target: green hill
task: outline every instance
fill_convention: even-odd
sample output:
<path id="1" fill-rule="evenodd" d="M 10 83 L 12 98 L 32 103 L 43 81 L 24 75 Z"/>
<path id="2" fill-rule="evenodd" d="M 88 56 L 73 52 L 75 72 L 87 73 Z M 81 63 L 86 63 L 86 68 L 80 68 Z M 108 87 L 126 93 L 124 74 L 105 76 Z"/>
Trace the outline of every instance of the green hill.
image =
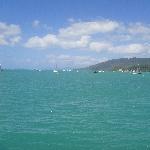
<path id="1" fill-rule="evenodd" d="M 138 69 L 137 68 L 142 71 L 150 71 L 150 58 L 139 58 L 133 57 L 135 58 L 126 58 L 114 59 L 99 63 L 88 67 L 88 69 L 93 70 L 99 71 L 97 70 L 111 71 L 115 70 L 116 71 L 120 69 L 125 70 L 130 70 L 128 71 L 134 70 Z"/>

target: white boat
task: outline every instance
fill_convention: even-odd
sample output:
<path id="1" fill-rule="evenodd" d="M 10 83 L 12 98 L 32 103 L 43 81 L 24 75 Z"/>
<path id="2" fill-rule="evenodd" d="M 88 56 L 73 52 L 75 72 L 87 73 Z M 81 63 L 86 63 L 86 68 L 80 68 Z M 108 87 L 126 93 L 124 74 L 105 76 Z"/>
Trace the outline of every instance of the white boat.
<path id="1" fill-rule="evenodd" d="M 73 71 L 70 69 L 65 70 L 68 72 L 69 72 Z"/>
<path id="2" fill-rule="evenodd" d="M 138 74 L 137 72 L 132 72 L 133 75 Z"/>
<path id="3" fill-rule="evenodd" d="M 98 71 L 99 73 L 104 72 L 104 70 L 100 70 Z"/>
<path id="4" fill-rule="evenodd" d="M 58 73 L 57 67 L 57 63 L 55 67 L 55 69 L 53 71 L 54 73 Z"/>
<path id="5" fill-rule="evenodd" d="M 53 70 L 54 73 L 58 73 L 58 71 L 57 70 Z"/>
<path id="6" fill-rule="evenodd" d="M 142 73 L 138 68 L 137 70 L 133 70 L 132 73 L 133 75 L 138 74 L 142 74 Z"/>

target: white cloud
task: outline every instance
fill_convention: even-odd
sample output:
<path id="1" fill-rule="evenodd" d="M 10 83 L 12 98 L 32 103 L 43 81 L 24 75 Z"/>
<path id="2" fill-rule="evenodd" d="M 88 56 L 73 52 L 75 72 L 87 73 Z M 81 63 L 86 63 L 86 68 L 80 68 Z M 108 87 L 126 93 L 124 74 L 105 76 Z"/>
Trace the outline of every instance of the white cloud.
<path id="1" fill-rule="evenodd" d="M 9 45 L 14 44 L 18 42 L 19 42 L 20 38 L 18 38 L 21 32 L 21 30 L 19 26 L 20 25 L 11 24 L 7 24 L 3 22 L 0 22 L 0 45 Z"/>
<path id="2" fill-rule="evenodd" d="M 32 23 L 33 28 L 34 27 L 38 27 L 40 25 L 40 21 L 38 20 L 34 20 Z"/>
<path id="3" fill-rule="evenodd" d="M 76 21 L 75 20 L 74 18 L 70 18 L 69 17 L 68 22 L 72 23 Z"/>
<path id="4" fill-rule="evenodd" d="M 123 45 L 116 46 L 109 48 L 109 50 L 110 52 L 119 53 L 133 54 L 137 54 L 142 53 L 147 51 L 150 47 L 147 46 L 149 45 L 135 43 L 131 43 L 133 44 Z"/>
<path id="5" fill-rule="evenodd" d="M 20 41 L 21 39 L 21 37 L 20 36 L 16 36 L 12 38 L 11 37 L 10 41 L 12 45 L 14 45 Z"/>
<path id="6" fill-rule="evenodd" d="M 39 20 L 34 20 L 32 23 L 32 27 L 37 29 L 41 29 L 50 30 L 52 29 L 52 27 L 46 24 L 41 23 Z"/>
<path id="7" fill-rule="evenodd" d="M 118 23 L 114 21 L 105 20 L 101 21 L 97 21 L 85 22 L 81 22 L 70 24 L 72 25 L 66 28 L 63 28 L 59 29 L 59 36 L 62 37 L 74 37 L 78 36 L 89 35 L 97 33 L 103 33 L 110 32 L 118 28 L 119 27 L 119 23 Z"/>
<path id="8" fill-rule="evenodd" d="M 0 23 L 0 35 L 3 36 L 11 36 L 15 35 L 20 34 L 21 30 L 19 26 L 20 25 L 11 24 L 9 25 L 5 23 L 1 22 Z"/>
<path id="9" fill-rule="evenodd" d="M 50 46 L 59 46 L 66 49 L 73 48 L 82 48 L 87 47 L 88 44 L 90 39 L 90 36 L 83 36 L 79 39 L 75 40 L 67 39 L 62 39 L 55 36 L 57 35 L 49 34 L 45 35 L 47 36 L 41 37 L 35 36 L 30 38 L 25 44 L 25 47 L 32 48 L 46 48 Z"/>
<path id="10" fill-rule="evenodd" d="M 51 34 L 47 34 L 46 36 L 39 38 L 41 37 L 36 36 L 32 37 L 26 42 L 25 46 L 29 48 L 45 48 L 51 45 L 52 45 L 56 44 L 58 40 L 57 39 L 55 35 Z"/>
<path id="11" fill-rule="evenodd" d="M 29 48 L 35 48 L 33 47 L 40 48 L 46 48 L 50 46 L 58 46 L 65 49 L 77 48 L 81 49 L 82 48 L 86 48 L 88 49 L 90 43 L 91 37 L 90 35 L 98 33 L 101 33 L 110 32 L 114 30 L 118 27 L 119 27 L 119 23 L 118 23 L 114 21 L 105 20 L 101 21 L 97 21 L 85 22 L 80 22 L 71 24 L 71 26 L 64 28 L 59 29 L 58 34 L 54 35 L 54 34 L 50 36 L 53 36 L 53 38 L 47 35 L 43 37 L 39 37 L 39 36 L 32 37 L 26 42 L 25 46 Z M 48 39 L 47 36 L 50 37 Z M 50 42 L 53 41 L 55 42 Z"/>
<path id="12" fill-rule="evenodd" d="M 77 22 L 73 21 L 69 26 L 58 29 L 57 33 L 55 34 L 48 34 L 42 37 L 37 36 L 33 37 L 32 37 L 26 42 L 25 46 L 30 48 L 34 47 L 38 48 L 45 48 L 53 46 L 59 47 L 63 49 L 81 49 L 90 51 L 94 51 L 99 53 L 104 52 L 102 53 L 122 54 L 132 54 L 149 53 L 150 49 L 149 43 L 150 37 L 150 25 L 148 24 L 136 23 L 131 23 L 127 24 L 118 22 L 116 21 L 107 20 L 93 21 Z"/>
<path id="13" fill-rule="evenodd" d="M 129 33 L 134 34 L 150 34 L 150 25 L 145 25 L 141 23 L 133 23 L 129 25 L 128 29 Z"/>
<path id="14" fill-rule="evenodd" d="M 90 45 L 90 49 L 93 50 L 97 51 L 98 52 L 104 51 L 106 52 L 120 54 L 138 54 L 148 52 L 150 48 L 150 45 L 146 44 L 133 43 L 121 45 L 113 45 L 109 43 L 105 42 L 92 42 Z"/>
<path id="15" fill-rule="evenodd" d="M 0 37 L 0 45 L 8 45 L 8 42 L 2 37 Z"/>
<path id="16" fill-rule="evenodd" d="M 60 38 L 59 40 L 59 44 L 58 42 L 59 46 L 61 46 L 61 47 L 66 49 L 73 48 L 80 48 L 78 49 L 82 48 L 86 48 L 87 47 L 90 40 L 90 36 L 82 36 L 78 39 L 64 39 Z"/>
<path id="17" fill-rule="evenodd" d="M 82 48 L 89 48 L 89 46 L 91 39 L 91 35 L 99 33 L 102 33 L 111 32 L 119 27 L 119 23 L 118 23 L 114 21 L 106 20 L 102 20 L 104 21 L 99 21 L 83 22 L 73 23 L 68 27 L 59 29 L 58 32 L 58 34 L 51 34 L 51 36 L 49 36 L 50 34 L 45 35 L 44 37 L 40 37 L 38 36 L 32 37 L 26 42 L 25 46 L 29 48 L 35 48 L 33 47 L 40 48 L 46 48 L 50 46 L 58 46 L 65 49 L 77 48 L 81 49 Z M 37 21 L 34 22 L 35 26 L 36 25 L 40 23 Z M 92 43 L 91 46 L 91 48 L 96 44 Z"/>
<path id="18" fill-rule="evenodd" d="M 46 24 L 43 24 L 42 27 L 47 30 L 52 30 L 52 27 Z"/>
<path id="19" fill-rule="evenodd" d="M 90 49 L 98 52 L 105 51 L 106 51 L 113 46 L 109 43 L 107 42 L 91 42 L 89 46 Z"/>

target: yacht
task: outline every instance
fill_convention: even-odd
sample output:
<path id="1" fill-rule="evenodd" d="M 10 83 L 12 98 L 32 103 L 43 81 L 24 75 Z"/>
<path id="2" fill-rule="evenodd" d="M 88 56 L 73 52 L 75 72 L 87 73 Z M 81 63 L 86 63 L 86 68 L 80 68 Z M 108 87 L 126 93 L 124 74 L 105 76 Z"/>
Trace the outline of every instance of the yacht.
<path id="1" fill-rule="evenodd" d="M 53 70 L 54 74 L 55 73 L 59 72 L 57 70 Z"/>
<path id="2" fill-rule="evenodd" d="M 58 73 L 57 66 L 57 64 L 55 68 L 53 71 L 54 73 Z"/>
<path id="3" fill-rule="evenodd" d="M 93 73 L 97 73 L 99 72 L 95 70 Z"/>

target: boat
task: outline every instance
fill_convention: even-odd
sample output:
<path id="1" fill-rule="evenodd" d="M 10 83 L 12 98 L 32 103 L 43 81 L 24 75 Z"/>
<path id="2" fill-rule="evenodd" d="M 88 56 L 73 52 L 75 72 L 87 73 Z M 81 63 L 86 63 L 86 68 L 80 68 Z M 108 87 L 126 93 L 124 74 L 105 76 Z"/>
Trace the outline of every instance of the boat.
<path id="1" fill-rule="evenodd" d="M 132 72 L 133 75 L 137 74 L 137 72 Z"/>
<path id="2" fill-rule="evenodd" d="M 54 73 L 58 73 L 58 71 L 57 70 L 53 70 Z"/>
<path id="3" fill-rule="evenodd" d="M 141 69 L 140 71 L 140 66 L 141 65 L 137 64 L 139 66 L 135 69 L 137 70 L 132 70 L 132 74 L 135 74 L 133 75 L 138 74 L 142 74 Z"/>
<path id="4" fill-rule="evenodd" d="M 138 74 L 142 74 L 142 72 L 137 69 L 136 72 L 134 69 L 132 72 L 133 75 Z"/>
<path id="5" fill-rule="evenodd" d="M 138 74 L 142 74 L 142 72 L 138 72 Z"/>
<path id="6" fill-rule="evenodd" d="M 132 73 L 133 75 L 138 74 L 143 74 L 140 72 L 134 72 Z"/>
<path id="7" fill-rule="evenodd" d="M 43 70 L 39 69 L 33 69 L 33 71 L 41 72 Z"/>
<path id="8" fill-rule="evenodd" d="M 95 70 L 93 73 L 97 73 L 99 72 Z"/>
<path id="9" fill-rule="evenodd" d="M 57 66 L 57 64 L 55 68 L 53 71 L 54 73 L 58 73 Z"/>

